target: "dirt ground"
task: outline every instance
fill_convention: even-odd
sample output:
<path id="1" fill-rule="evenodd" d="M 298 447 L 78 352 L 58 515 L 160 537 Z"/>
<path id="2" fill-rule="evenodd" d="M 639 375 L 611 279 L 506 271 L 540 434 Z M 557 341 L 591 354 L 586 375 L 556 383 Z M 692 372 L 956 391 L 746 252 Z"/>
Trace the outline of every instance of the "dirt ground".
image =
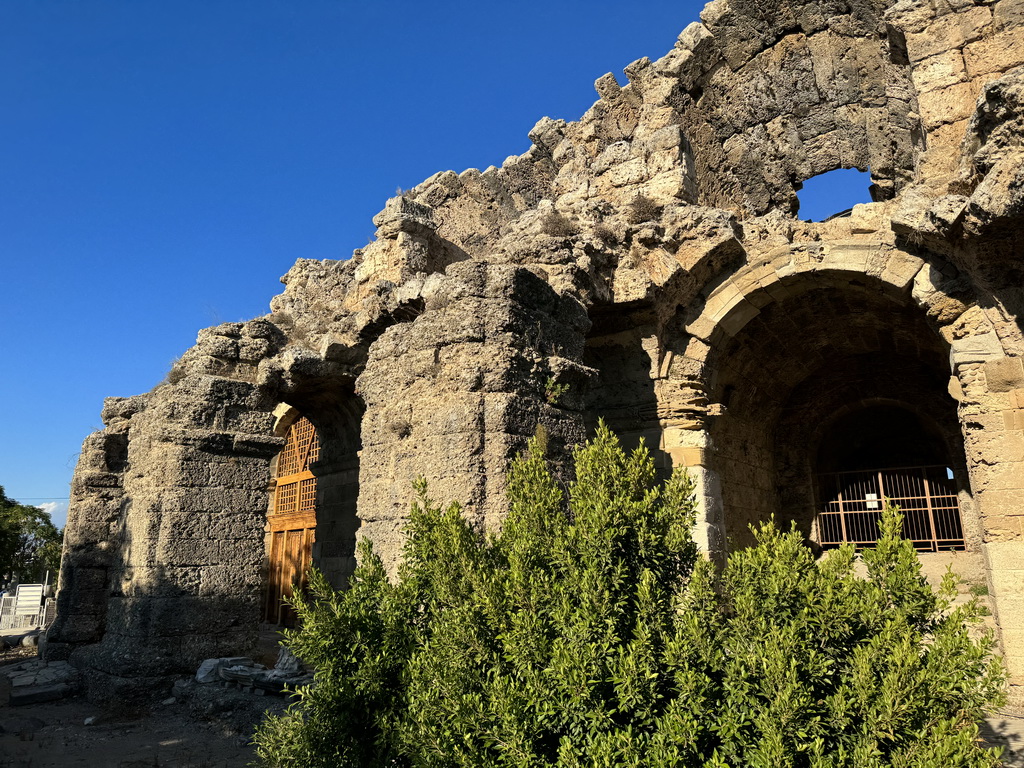
<path id="1" fill-rule="evenodd" d="M 249 737 L 264 708 L 280 711 L 286 702 L 278 697 L 261 697 L 212 685 L 199 686 L 193 683 L 176 688 L 182 695 L 149 711 L 128 715 L 114 715 L 102 711 L 81 697 L 46 703 L 17 706 L 0 706 L 0 768 L 244 768 L 256 758 Z M 1004 746 L 1004 767 L 1024 768 L 1024 719 L 996 714 L 982 725 L 981 736 L 990 744 Z M 35 653 L 19 650 L 16 655 L 4 653 L 0 667 L 26 659 Z"/>
<path id="2" fill-rule="evenodd" d="M 223 724 L 196 721 L 184 703 L 158 707 L 150 713 L 136 717 L 105 717 L 83 699 L 79 698 L 67 701 L 16 707 L 0 707 L 0 768 L 243 768 L 256 757 L 248 739 Z M 992 718 L 981 734 L 993 743 L 1005 744 L 1004 765 L 1010 767 L 1024 766 L 1023 720 L 997 716 Z M 99 717 L 93 725 L 84 725 L 86 717 Z"/>
<path id="3" fill-rule="evenodd" d="M 281 697 L 260 697 L 215 685 L 199 686 L 194 683 L 184 683 L 176 688 L 179 694 L 148 710 L 130 714 L 106 712 L 79 696 L 52 702 L 16 706 L 0 705 L 0 768 L 239 768 L 250 765 L 256 755 L 249 736 L 265 709 L 280 711 L 286 704 Z M 36 657 L 37 648 L 16 647 L 0 649 L 0 671 Z"/>
<path id="4" fill-rule="evenodd" d="M 186 768 L 240 768 L 249 764 L 256 755 L 247 738 L 233 733 L 221 725 L 199 722 L 192 718 L 185 704 L 179 703 L 156 708 L 153 712 L 135 717 L 108 717 L 80 697 L 70 700 L 14 707 L 0 706 L 0 768 Z M 97 719 L 86 727 L 85 720 L 92 717 Z"/>

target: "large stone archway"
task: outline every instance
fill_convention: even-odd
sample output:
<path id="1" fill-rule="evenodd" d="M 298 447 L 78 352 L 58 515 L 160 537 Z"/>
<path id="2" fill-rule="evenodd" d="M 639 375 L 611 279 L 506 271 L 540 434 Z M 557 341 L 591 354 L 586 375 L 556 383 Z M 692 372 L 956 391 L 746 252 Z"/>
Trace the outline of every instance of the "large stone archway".
<path id="1" fill-rule="evenodd" d="M 830 273 L 811 273 L 789 280 L 792 294 L 767 304 L 737 332 L 717 345 L 709 356 L 709 399 L 721 408 L 708 427 L 716 468 L 721 476 L 726 534 L 737 546 L 749 540 L 749 526 L 773 516 L 785 522 L 793 519 L 809 538 L 816 513 L 813 479 L 820 427 L 837 412 L 869 401 L 915 402 L 930 421 L 956 431 L 956 402 L 948 393 L 949 371 L 947 346 L 906 294 L 903 303 L 883 290 L 878 280 L 862 276 L 860 284 Z M 866 466 L 881 467 L 884 458 L 863 457 Z"/>
<path id="2" fill-rule="evenodd" d="M 708 351 L 708 399 L 719 407 L 707 426 L 715 468 L 722 478 L 725 532 L 735 547 L 749 541 L 749 525 L 768 519 L 796 520 L 809 537 L 814 516 L 814 498 L 808 494 L 815 447 L 811 431 L 838 410 L 872 399 L 906 400 L 919 403 L 935 423 L 956 424 L 956 402 L 948 394 L 948 352 L 942 339 L 928 327 L 924 314 L 905 297 L 903 303 L 885 292 L 878 280 L 863 277 L 859 286 L 840 275 L 815 272 L 781 282 L 791 293 L 762 306 L 754 316 Z"/>
<path id="3" fill-rule="evenodd" d="M 946 444 L 960 490 L 960 506 L 967 547 L 983 555 L 1005 655 L 1013 681 L 1024 679 L 1024 599 L 1018 589 L 1024 570 L 1024 546 L 1018 513 L 1024 490 L 1024 410 L 1024 374 L 1014 328 L 992 321 L 1001 314 L 984 295 L 973 295 L 970 280 L 944 260 L 930 261 L 889 244 L 875 242 L 854 249 L 846 245 L 780 249 L 771 259 L 751 260 L 709 290 L 702 305 L 667 327 L 658 389 L 669 410 L 672 402 L 695 404 L 684 417 L 664 424 L 663 445 L 677 464 L 689 465 L 700 482 L 704 510 L 697 535 L 713 553 L 744 543 L 745 525 L 773 514 L 791 517 L 809 530 L 814 511 L 809 464 L 826 424 L 836 413 L 873 400 L 910 404 L 933 422 Z M 892 372 L 888 378 L 875 376 L 879 369 Z"/>

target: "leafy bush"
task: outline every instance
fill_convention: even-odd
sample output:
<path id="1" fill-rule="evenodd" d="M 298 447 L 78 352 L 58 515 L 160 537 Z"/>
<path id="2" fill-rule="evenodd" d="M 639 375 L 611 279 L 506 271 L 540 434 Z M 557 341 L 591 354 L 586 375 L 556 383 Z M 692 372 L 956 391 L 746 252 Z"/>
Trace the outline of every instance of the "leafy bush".
<path id="1" fill-rule="evenodd" d="M 944 596 L 935 594 L 921 576 L 914 549 L 898 536 L 900 517 L 892 508 L 885 512 L 878 549 L 864 552 L 868 578 L 854 575 L 854 550 L 844 547 L 817 563 L 796 532 L 782 533 L 769 524 L 757 529 L 757 546 L 732 554 L 720 575 L 689 538 L 695 513 L 691 481 L 681 472 L 659 487 L 651 458 L 644 448 L 627 455 L 603 425 L 594 441 L 576 452 L 576 479 L 565 492 L 548 470 L 538 440 L 510 470 L 510 512 L 500 535 L 485 537 L 465 523 L 456 504 L 443 509 L 430 501 L 420 480 L 399 577 L 393 584 L 366 541 L 350 590 L 337 594 L 315 573 L 308 596 L 295 599 L 303 628 L 288 635 L 289 646 L 316 670 L 317 680 L 283 716 L 266 721 L 257 736 L 258 754 L 268 766 L 705 766 L 817 766 L 995 766 L 998 756 L 978 745 L 976 722 L 1000 694 L 1003 672 L 991 655 L 991 639 L 972 637 L 973 606 L 950 609 L 951 577 Z"/>
<path id="2" fill-rule="evenodd" d="M 49 513 L 38 507 L 21 504 L 7 497 L 4 488 L 0 485 L 0 589 L 15 581 L 22 583 L 38 583 L 43 581 L 48 570 L 54 578 L 59 570 L 63 537 L 63 531 L 54 527 Z"/>

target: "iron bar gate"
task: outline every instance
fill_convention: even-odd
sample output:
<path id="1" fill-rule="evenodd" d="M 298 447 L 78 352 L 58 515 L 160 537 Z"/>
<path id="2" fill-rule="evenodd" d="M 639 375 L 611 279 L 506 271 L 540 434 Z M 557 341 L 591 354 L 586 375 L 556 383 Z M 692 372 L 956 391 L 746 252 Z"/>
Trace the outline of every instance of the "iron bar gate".
<path id="1" fill-rule="evenodd" d="M 965 546 L 955 483 L 947 467 L 940 465 L 819 474 L 818 483 L 822 507 L 817 517 L 819 543 L 824 548 L 834 548 L 845 542 L 852 542 L 859 548 L 871 546 L 879 539 L 878 524 L 886 499 L 899 506 L 904 517 L 903 536 L 911 541 L 919 551 L 962 550 Z"/>

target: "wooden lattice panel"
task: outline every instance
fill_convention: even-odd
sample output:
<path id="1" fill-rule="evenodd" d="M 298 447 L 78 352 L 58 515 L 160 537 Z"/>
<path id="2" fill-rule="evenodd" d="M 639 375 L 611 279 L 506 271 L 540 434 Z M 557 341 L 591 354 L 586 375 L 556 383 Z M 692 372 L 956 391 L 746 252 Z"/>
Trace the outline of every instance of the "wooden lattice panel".
<path id="1" fill-rule="evenodd" d="M 275 500 L 274 511 L 276 515 L 289 514 L 295 511 L 299 487 L 299 483 L 288 483 L 286 484 L 278 484 L 275 491 Z"/>
<path id="2" fill-rule="evenodd" d="M 298 484 L 298 510 L 301 512 L 315 512 L 317 486 L 315 477 L 311 477 L 300 480 Z"/>
<path id="3" fill-rule="evenodd" d="M 289 430 L 286 440 L 286 444 L 279 457 L 274 505 L 274 515 L 290 515 L 302 512 L 315 513 L 316 480 L 309 468 L 310 464 L 319 457 L 320 443 L 315 429 L 310 421 L 304 417 L 296 421 Z"/>
<path id="4" fill-rule="evenodd" d="M 278 461 L 277 474 L 279 482 L 284 478 L 307 471 L 310 464 L 318 458 L 320 450 L 320 442 L 314 427 L 307 418 L 302 417 L 292 425 L 288 433 L 285 446 L 281 453 Z"/>
<path id="5" fill-rule="evenodd" d="M 268 517 L 268 580 L 264 614 L 264 619 L 272 623 L 293 626 L 295 615 L 282 601 L 291 595 L 294 588 L 305 586 L 307 571 L 311 563 L 312 546 L 315 540 L 317 483 L 309 467 L 320 455 L 320 442 L 315 429 L 309 420 L 303 417 L 296 421 L 289 430 L 284 448 L 279 456 L 272 512 Z"/>

